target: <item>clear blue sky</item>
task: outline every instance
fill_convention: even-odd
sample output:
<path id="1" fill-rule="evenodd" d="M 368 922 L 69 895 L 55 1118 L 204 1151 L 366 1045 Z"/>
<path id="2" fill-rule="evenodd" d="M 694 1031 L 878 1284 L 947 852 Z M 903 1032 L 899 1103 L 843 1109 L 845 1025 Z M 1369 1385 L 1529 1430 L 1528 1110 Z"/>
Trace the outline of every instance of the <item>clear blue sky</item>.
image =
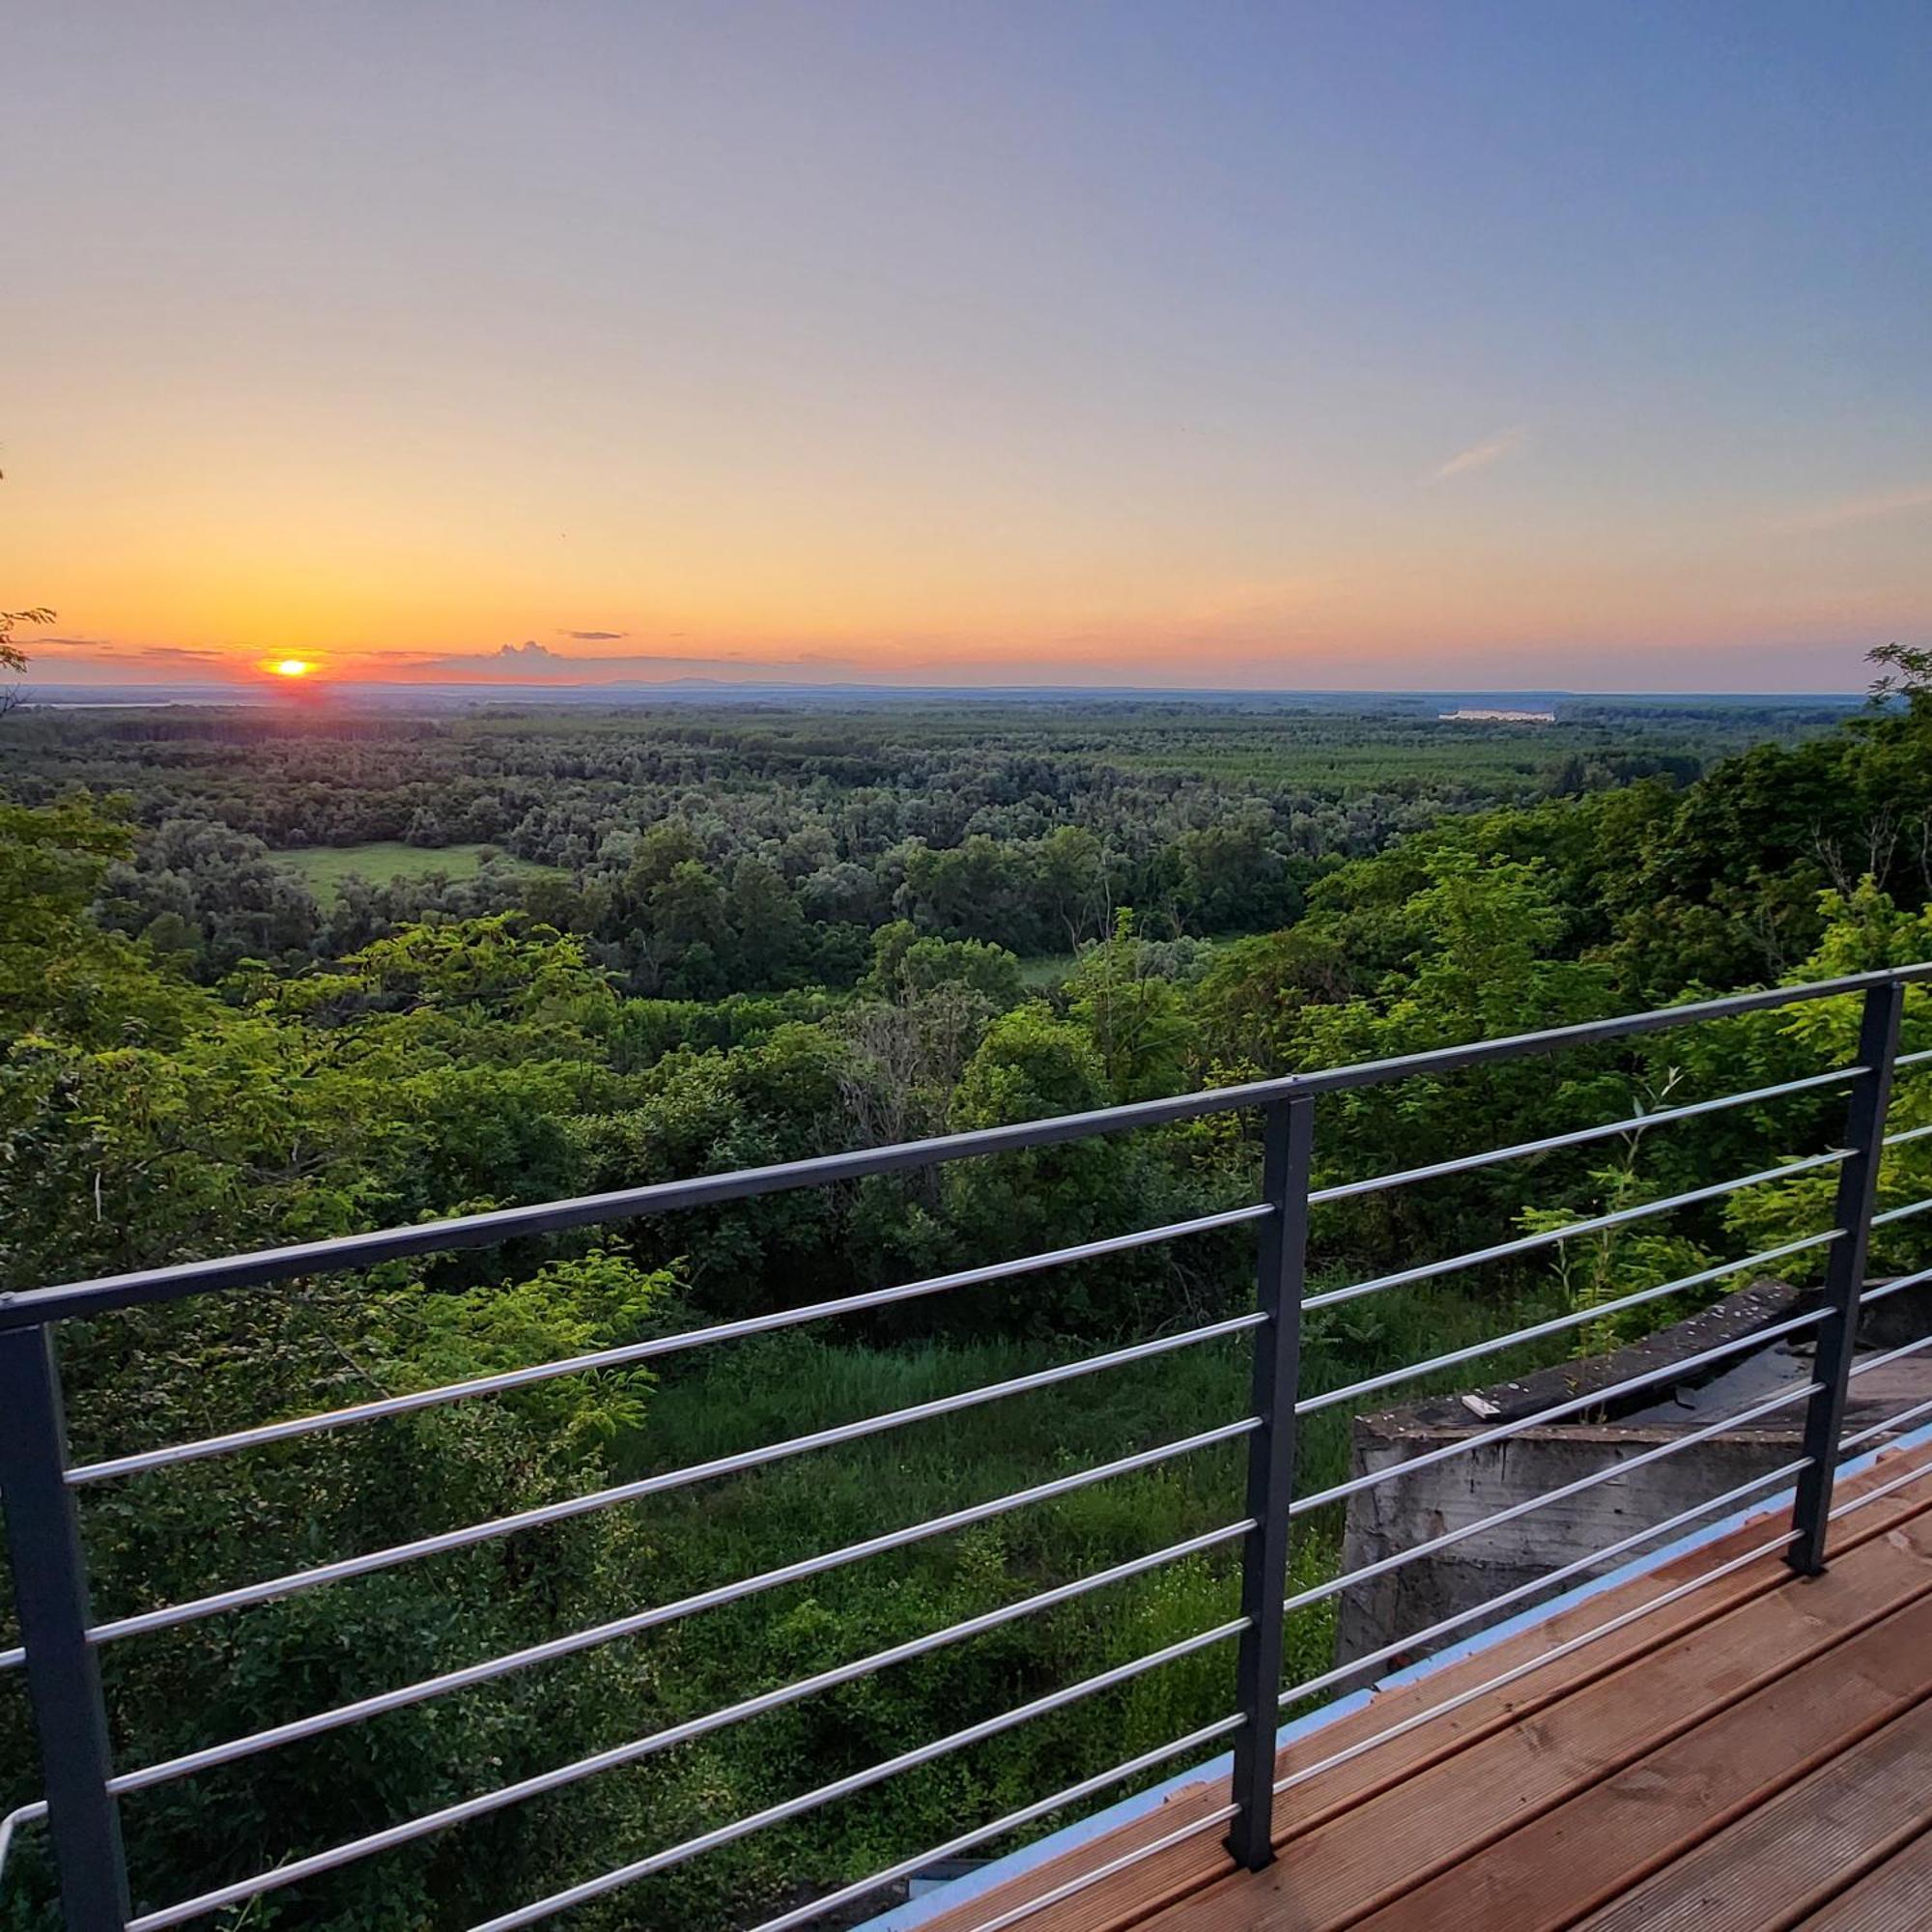
<path id="1" fill-rule="evenodd" d="M 1867 643 L 1932 633 L 1932 14 L 1927 0 L 1732 5 L 724 4 L 63 4 L 15 14 L 0 80 L 11 287 L 0 312 L 0 602 L 60 608 L 44 668 L 120 675 L 304 654 L 339 674 L 457 675 L 527 639 L 518 675 L 677 673 L 1162 684 L 1854 688 Z"/>

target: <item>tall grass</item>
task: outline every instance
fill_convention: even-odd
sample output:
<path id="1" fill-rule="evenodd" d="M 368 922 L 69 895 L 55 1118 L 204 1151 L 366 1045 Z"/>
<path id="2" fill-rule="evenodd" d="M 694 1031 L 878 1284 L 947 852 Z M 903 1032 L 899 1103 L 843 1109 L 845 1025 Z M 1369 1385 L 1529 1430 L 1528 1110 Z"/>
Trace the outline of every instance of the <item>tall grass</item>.
<path id="1" fill-rule="evenodd" d="M 1246 1338 L 1192 1348 L 674 1492 L 647 1504 L 654 1557 L 639 1601 L 677 1598 L 1210 1428 L 1247 1412 Z M 612 1735 L 677 1721 L 950 1625 L 1241 1519 L 1246 1442 L 1226 1443 L 679 1621 L 628 1645 L 648 1724 L 628 1712 Z M 639 1782 L 656 1844 L 760 1807 L 1231 1619 L 1238 1612 L 1240 1546 L 1238 1540 L 724 1730 L 615 1777 Z M 802 1882 L 831 1886 L 921 1849 L 1233 1711 L 1235 1645 L 1229 1641 L 626 1892 L 603 1923 L 703 1926 L 753 1916 Z M 620 1477 L 680 1466 L 1009 1378 L 1099 1350 L 1099 1343 L 950 1342 L 881 1350 L 797 1331 L 732 1346 L 685 1362 L 655 1393 L 645 1427 L 621 1448 Z M 1557 1305 L 1547 1288 L 1496 1301 L 1437 1283 L 1310 1321 L 1303 1393 L 1334 1387 L 1504 1331 Z M 1307 1417 L 1300 1432 L 1298 1488 L 1322 1489 L 1347 1474 L 1350 1404 Z M 1342 1512 L 1333 1506 L 1299 1521 L 1288 1587 L 1299 1591 L 1334 1574 Z M 1286 1684 L 1319 1674 L 1332 1660 L 1332 1602 L 1290 1618 Z M 1562 1356 L 1560 1341 L 1495 1356 L 1496 1376 Z M 1367 1402 L 1375 1409 L 1428 1390 L 1421 1381 Z"/>

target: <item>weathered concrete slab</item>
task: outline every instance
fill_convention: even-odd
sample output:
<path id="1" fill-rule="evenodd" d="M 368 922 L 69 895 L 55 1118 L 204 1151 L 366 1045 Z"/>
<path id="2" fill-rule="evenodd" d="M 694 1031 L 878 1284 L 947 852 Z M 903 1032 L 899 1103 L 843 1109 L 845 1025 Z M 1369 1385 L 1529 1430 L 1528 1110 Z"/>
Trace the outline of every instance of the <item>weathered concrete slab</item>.
<path id="1" fill-rule="evenodd" d="M 1666 1520 L 1793 1460 L 1802 1424 L 1802 1402 L 1787 1410 L 1664 1457 L 1356 1586 L 1339 1604 L 1337 1662 L 1345 1663 Z M 1350 1497 L 1342 1569 L 1362 1568 L 1632 1459 L 1722 1416 L 1809 1380 L 1811 1354 L 1799 1336 L 1689 1376 L 1681 1385 L 1665 1380 L 1561 1422 L 1398 1476 Z M 1354 1421 L 1352 1474 L 1390 1469 L 1426 1452 L 1683 1360 L 1778 1321 L 1804 1306 L 1804 1295 L 1785 1284 L 1766 1279 L 1639 1343 L 1478 1390 L 1475 1409 L 1458 1396 L 1435 1398 Z M 1856 1379 L 1846 1426 L 1854 1432 L 1932 1397 L 1932 1349 L 1875 1369 Z M 1860 1333 L 1864 1355 L 1932 1332 L 1932 1305 L 1907 1293 L 1879 1305 Z M 1497 1614 L 1517 1614 L 1536 1600 L 1528 1595 Z"/>

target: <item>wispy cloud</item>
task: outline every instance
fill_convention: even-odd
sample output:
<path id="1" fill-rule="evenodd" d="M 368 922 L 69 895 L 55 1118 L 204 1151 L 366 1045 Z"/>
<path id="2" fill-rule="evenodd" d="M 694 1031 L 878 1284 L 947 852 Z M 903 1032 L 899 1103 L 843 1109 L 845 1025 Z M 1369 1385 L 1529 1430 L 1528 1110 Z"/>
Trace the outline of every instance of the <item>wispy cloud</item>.
<path id="1" fill-rule="evenodd" d="M 1529 435 L 1529 426 L 1525 424 L 1511 427 L 1452 456 L 1433 470 L 1428 480 L 1433 483 L 1491 466 L 1520 448 Z"/>
<path id="2" fill-rule="evenodd" d="M 556 635 L 578 641 L 611 641 L 621 640 L 630 635 L 626 632 L 595 630 L 563 629 Z"/>
<path id="3" fill-rule="evenodd" d="M 1786 520 L 1777 527 L 1794 530 L 1819 530 L 1932 510 L 1932 484 L 1851 499 Z"/>
<path id="4" fill-rule="evenodd" d="M 803 652 L 787 656 L 760 656 L 738 650 L 704 656 L 643 652 L 611 655 L 576 655 L 529 639 L 520 644 L 503 644 L 494 651 L 431 653 L 387 650 L 369 654 L 369 663 L 381 666 L 381 674 L 471 682 L 549 682 L 569 683 L 647 682 L 711 676 L 743 679 L 748 677 L 795 678 L 801 674 L 849 669 L 844 661 Z"/>
<path id="5" fill-rule="evenodd" d="M 233 657 L 212 649 L 165 645 L 122 643 L 109 639 L 88 637 L 49 636 L 28 640 L 36 655 L 43 655 L 48 662 L 94 663 L 107 665 L 203 665 L 220 668 L 233 667 Z M 43 653 L 42 646 L 53 647 Z"/>

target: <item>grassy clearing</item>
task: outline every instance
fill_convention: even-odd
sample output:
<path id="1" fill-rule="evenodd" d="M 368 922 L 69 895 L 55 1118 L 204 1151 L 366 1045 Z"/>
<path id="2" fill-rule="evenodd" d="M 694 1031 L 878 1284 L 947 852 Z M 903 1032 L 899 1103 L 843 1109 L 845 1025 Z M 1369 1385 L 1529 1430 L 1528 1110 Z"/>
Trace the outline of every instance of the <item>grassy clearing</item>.
<path id="1" fill-rule="evenodd" d="M 332 900 L 343 880 L 354 874 L 377 886 L 438 873 L 452 879 L 469 879 L 480 872 L 486 853 L 499 852 L 500 863 L 519 876 L 564 876 L 558 869 L 500 854 L 499 848 L 472 842 L 427 849 L 388 839 L 340 847 L 283 848 L 271 855 L 299 874 L 321 901 Z"/>
<path id="2" fill-rule="evenodd" d="M 1037 991 L 1046 991 L 1061 985 L 1072 973 L 1077 963 L 1077 954 L 1054 952 L 1022 956 L 1019 962 L 1020 977 L 1025 986 Z"/>
<path id="3" fill-rule="evenodd" d="M 1032 991 L 1045 992 L 1057 989 L 1071 978 L 1080 962 L 1081 953 L 1057 952 L 1023 955 L 1018 959 L 1021 981 Z M 1194 937 L 1189 939 L 1191 971 L 1197 973 L 1205 969 L 1218 947 L 1228 943 L 1228 934 L 1217 939 Z"/>

